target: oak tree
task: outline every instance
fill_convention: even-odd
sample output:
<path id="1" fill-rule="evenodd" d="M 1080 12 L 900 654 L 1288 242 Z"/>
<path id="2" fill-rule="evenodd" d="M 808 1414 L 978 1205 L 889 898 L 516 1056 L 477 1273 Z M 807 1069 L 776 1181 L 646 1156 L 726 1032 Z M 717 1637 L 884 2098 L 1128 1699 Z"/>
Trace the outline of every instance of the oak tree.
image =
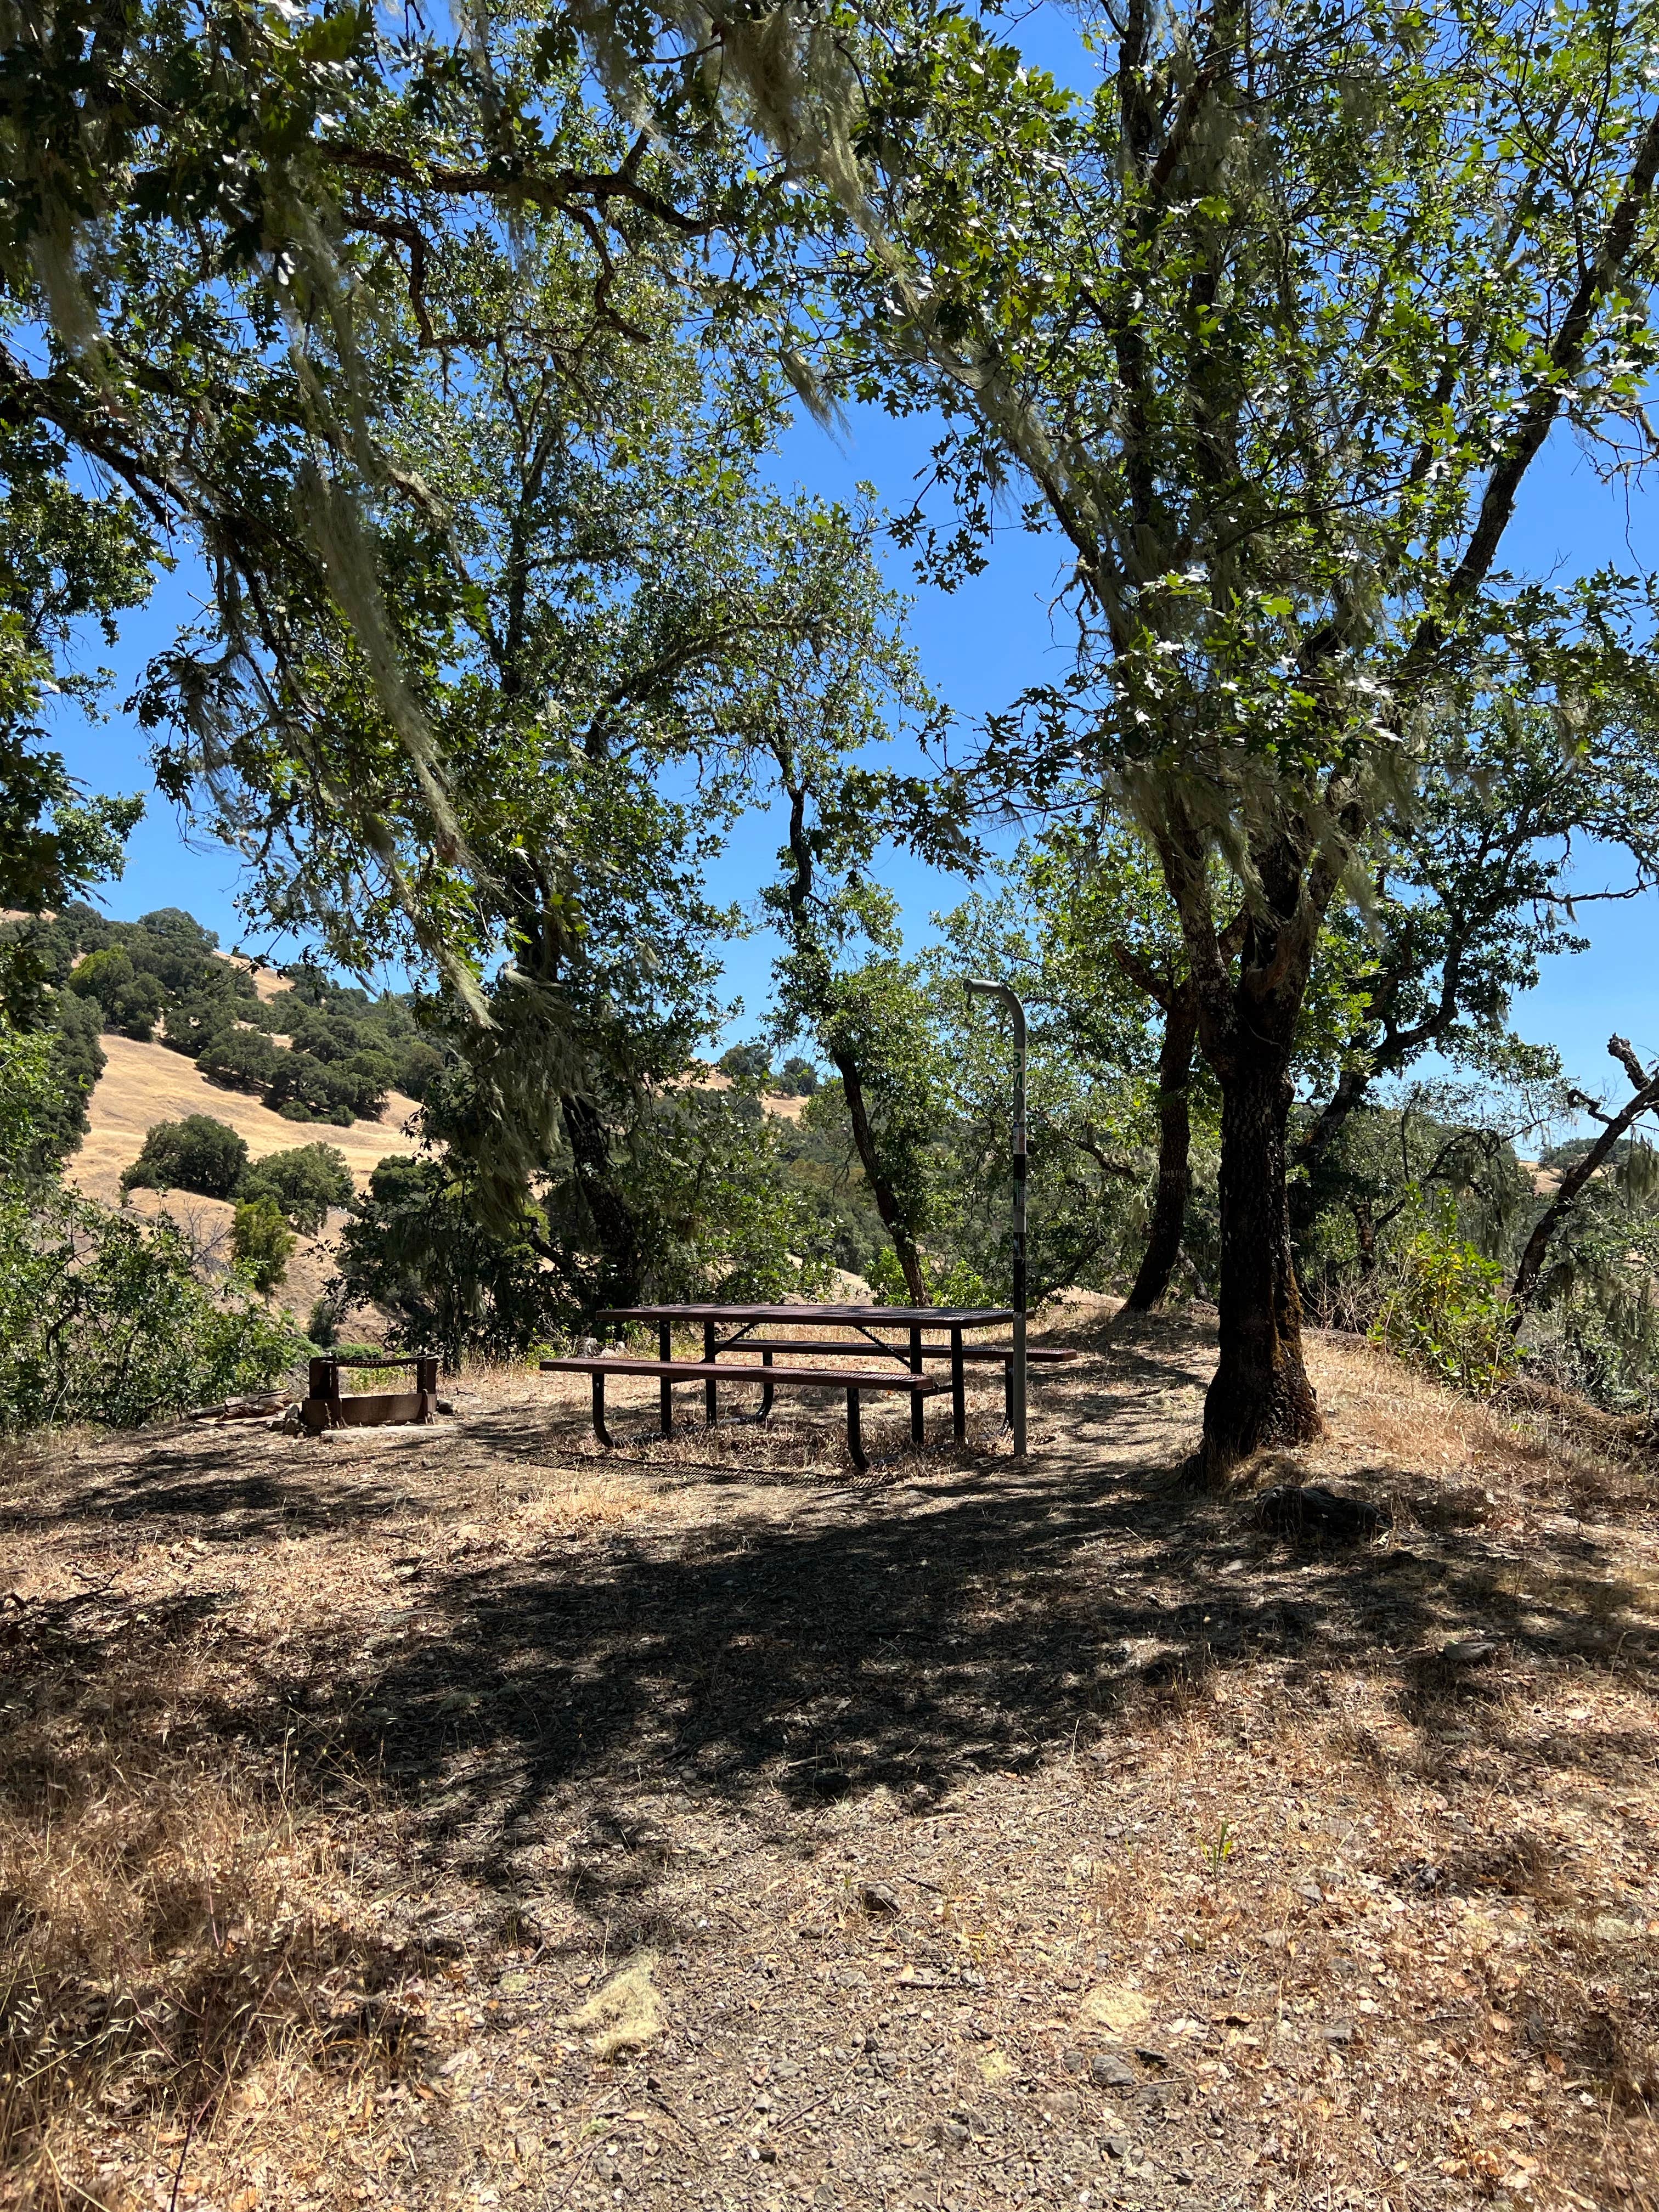
<path id="1" fill-rule="evenodd" d="M 1505 575 L 1500 559 L 1524 483 L 1558 425 L 1644 448 L 1659 127 L 1646 62 L 1655 24 L 1645 9 L 1434 3 L 1392 11 L 1312 0 L 1267 10 L 1243 0 L 1109 7 L 1100 84 L 1089 101 L 1065 94 L 971 12 L 801 3 L 756 26 L 713 9 L 698 20 L 753 128 L 817 193 L 789 248 L 789 272 L 834 333 L 818 356 L 828 383 L 945 416 L 934 467 L 958 501 L 954 530 L 916 521 L 921 553 L 945 576 L 974 558 L 1002 498 L 1066 544 L 1078 665 L 997 727 L 979 769 L 1014 799 L 1115 793 L 1146 828 L 1179 912 L 1204 1052 L 1222 1091 L 1221 1359 L 1206 1401 L 1202 1466 L 1215 1478 L 1257 1446 L 1311 1437 L 1320 1419 L 1303 1360 L 1285 1183 L 1294 1039 L 1322 921 L 1356 876 L 1370 825 L 1412 778 L 1422 719 L 1511 684 L 1563 698 L 1595 682 L 1600 640 L 1579 593 Z M 1208 863 L 1222 851 L 1245 896 L 1241 942 L 1230 948 Z"/>

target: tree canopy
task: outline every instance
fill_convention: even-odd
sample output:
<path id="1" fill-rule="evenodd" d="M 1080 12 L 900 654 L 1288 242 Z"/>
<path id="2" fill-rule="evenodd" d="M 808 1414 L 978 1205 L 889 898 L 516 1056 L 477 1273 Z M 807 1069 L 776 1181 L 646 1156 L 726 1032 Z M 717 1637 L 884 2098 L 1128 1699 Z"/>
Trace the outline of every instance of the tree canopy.
<path id="1" fill-rule="evenodd" d="M 844 1114 L 860 1176 L 914 1298 L 975 1181 L 942 1157 L 994 1104 L 931 969 L 906 957 L 876 856 L 890 839 L 973 868 L 981 824 L 1014 815 L 1037 840 L 1010 906 L 964 907 L 951 942 L 1041 975 L 1069 1028 L 1044 1066 L 1073 1271 L 1120 1250 L 1113 1188 L 1157 1164 L 1136 1297 L 1164 1294 L 1187 1235 L 1194 1130 L 1218 1143 L 1214 1244 L 1222 1339 L 1202 1456 L 1210 1474 L 1319 1425 L 1300 1353 L 1297 1253 L 1322 1210 L 1375 1179 L 1377 1089 L 1435 1054 L 1486 1076 L 1551 1075 L 1510 1020 L 1542 957 L 1579 942 L 1577 898 L 1644 890 L 1656 866 L 1651 580 L 1613 566 L 1565 580 L 1506 566 L 1522 489 L 1553 437 L 1575 434 L 1609 473 L 1649 460 L 1659 124 L 1648 70 L 1653 12 L 1443 0 L 1387 11 L 1346 0 L 1125 0 L 1084 31 L 1099 81 L 1083 95 L 1026 63 L 995 7 L 793 0 L 763 15 L 550 5 L 394 25 L 358 8 L 125 4 L 13 10 L 1 27 L 0 743 L 9 749 L 0 866 L 31 911 L 112 872 L 135 802 L 90 799 L 67 783 L 39 711 L 74 632 L 136 605 L 180 531 L 208 568 L 212 606 L 150 665 L 139 694 L 162 789 L 240 853 L 257 923 L 304 931 L 357 973 L 392 951 L 430 986 L 420 1042 L 431 1159 L 374 1200 L 412 1251 L 453 1212 L 557 1274 L 577 1309 L 685 1268 L 687 1210 L 720 1189 L 726 1279 L 754 1274 L 761 1231 L 739 1203 L 757 1122 L 686 1085 L 720 1027 L 719 944 L 742 920 L 709 895 L 708 863 L 746 813 L 776 805 L 787 827 L 765 910 L 781 939 L 766 1053 L 805 1040 L 833 1071 L 815 1127 Z M 946 588 L 978 568 L 1001 516 L 1054 543 L 1071 665 L 1006 702 L 947 774 L 893 773 L 871 747 L 941 728 L 877 554 L 884 531 Z M 842 507 L 777 490 L 767 459 L 797 398 L 826 421 L 849 398 L 929 422 L 931 485 L 887 520 L 874 493 Z M 291 1066 L 207 991 L 176 1020 L 216 1082 L 292 1088 L 298 1112 L 369 1110 L 382 1072 L 345 1067 L 333 1008 L 310 1008 Z M 178 987 L 112 943 L 57 981 L 132 1035 L 174 1015 Z M 1623 871 L 1586 892 L 1571 869 L 1587 837 Z"/>

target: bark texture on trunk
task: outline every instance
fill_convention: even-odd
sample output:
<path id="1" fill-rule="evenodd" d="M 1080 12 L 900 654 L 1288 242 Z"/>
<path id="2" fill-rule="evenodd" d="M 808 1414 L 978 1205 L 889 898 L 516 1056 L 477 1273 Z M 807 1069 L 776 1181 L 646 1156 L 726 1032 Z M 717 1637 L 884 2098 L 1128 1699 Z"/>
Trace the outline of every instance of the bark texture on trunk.
<path id="1" fill-rule="evenodd" d="M 1265 1446 L 1306 1442 L 1322 1432 L 1317 1401 L 1303 1362 L 1300 1301 L 1293 1267 L 1285 1178 L 1286 1137 L 1292 1091 L 1286 1053 L 1245 1033 L 1221 1077 L 1223 1101 L 1220 1181 L 1220 1357 L 1206 1401 L 1201 1470 L 1211 1482 L 1222 1480 L 1237 1462 Z"/>
<path id="2" fill-rule="evenodd" d="M 1197 1004 L 1188 986 L 1171 992 L 1168 1000 L 1158 1063 L 1159 1153 L 1158 1186 L 1146 1249 L 1126 1304 L 1130 1310 L 1151 1310 L 1167 1291 L 1180 1255 L 1190 1189 L 1190 1090 L 1197 1031 Z"/>
<path id="3" fill-rule="evenodd" d="M 1295 1149 L 1292 1164 L 1302 1172 L 1291 1188 L 1291 1217 L 1293 1235 L 1299 1240 L 1311 1226 L 1321 1204 L 1322 1171 L 1348 1119 L 1364 1101 L 1377 1066 L 1373 1064 L 1349 1066 L 1343 1071 L 1334 1090 Z"/>
<path id="4" fill-rule="evenodd" d="M 1166 882 L 1181 915 L 1200 1042 L 1222 1095 L 1218 1362 L 1206 1399 L 1197 1474 L 1212 1487 L 1224 1484 L 1236 1463 L 1264 1447 L 1305 1443 L 1322 1432 L 1317 1401 L 1304 1367 L 1287 1190 L 1287 1139 L 1292 1092 L 1289 1067 L 1321 918 L 1336 884 L 1328 870 L 1310 885 L 1300 838 L 1287 835 L 1263 850 L 1259 901 L 1242 908 L 1224 930 L 1216 927 L 1203 835 L 1179 809 L 1170 808 L 1158 841 Z"/>

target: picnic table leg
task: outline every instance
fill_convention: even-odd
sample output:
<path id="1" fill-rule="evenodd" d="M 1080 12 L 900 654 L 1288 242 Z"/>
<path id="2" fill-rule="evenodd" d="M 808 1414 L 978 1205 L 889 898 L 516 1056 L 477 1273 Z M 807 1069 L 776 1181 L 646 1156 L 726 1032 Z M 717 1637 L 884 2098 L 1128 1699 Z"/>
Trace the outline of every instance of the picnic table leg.
<path id="1" fill-rule="evenodd" d="M 963 1332 L 960 1327 L 953 1327 L 951 1332 L 951 1362 L 953 1436 L 956 1442 L 960 1444 L 965 1441 L 965 1383 L 963 1350 Z"/>
<path id="2" fill-rule="evenodd" d="M 763 1423 L 769 1418 L 773 1407 L 775 1389 L 775 1384 L 769 1379 L 763 1383 L 761 1409 L 758 1418 Z M 774 1364 L 774 1353 L 769 1350 L 763 1350 L 762 1356 L 763 1369 L 770 1369 Z"/>
<path id="3" fill-rule="evenodd" d="M 597 1438 L 606 1449 L 614 1449 L 613 1441 L 609 1434 L 605 1421 L 605 1379 L 604 1373 L 595 1369 L 592 1376 L 592 1424 Z"/>
<path id="4" fill-rule="evenodd" d="M 860 1423 L 860 1393 L 856 1387 L 849 1387 L 846 1391 L 848 1440 L 849 1455 L 855 1469 L 861 1474 L 867 1471 L 869 1463 L 862 1446 Z"/>
<path id="5" fill-rule="evenodd" d="M 707 1425 L 712 1429 L 717 1423 L 717 1384 L 712 1377 L 705 1382 L 705 1407 Z M 712 1364 L 716 1358 L 716 1326 L 711 1322 L 704 1322 L 704 1360 Z"/>
<path id="6" fill-rule="evenodd" d="M 436 1356 L 418 1358 L 416 1363 L 416 1387 L 420 1401 L 416 1418 L 417 1424 L 428 1425 L 435 1419 L 439 1363 Z"/>
<path id="7" fill-rule="evenodd" d="M 924 1401 L 920 1395 L 913 1393 L 911 1396 L 911 1438 L 913 1445 L 920 1449 L 924 1443 Z M 914 1325 L 910 1331 L 910 1368 L 913 1374 L 920 1376 L 924 1372 L 921 1328 Z"/>
<path id="8" fill-rule="evenodd" d="M 659 1423 L 664 1437 L 672 1437 L 673 1429 L 673 1403 L 672 1378 L 664 1376 L 659 1383 Z M 665 1320 L 659 1324 L 659 1358 L 665 1363 L 672 1359 L 672 1324 Z"/>

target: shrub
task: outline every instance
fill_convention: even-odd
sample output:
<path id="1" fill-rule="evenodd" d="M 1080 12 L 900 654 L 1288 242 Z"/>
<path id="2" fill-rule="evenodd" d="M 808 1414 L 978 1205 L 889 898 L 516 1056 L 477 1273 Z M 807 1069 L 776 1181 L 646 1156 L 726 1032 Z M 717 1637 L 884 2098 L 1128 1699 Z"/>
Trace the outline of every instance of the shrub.
<path id="1" fill-rule="evenodd" d="M 218 1296 L 196 1278 L 189 1244 L 171 1221 L 146 1223 L 106 1210 L 53 1186 L 31 1195 L 15 1185 L 0 1188 L 0 1430 L 87 1419 L 124 1427 L 234 1393 L 266 1386 L 299 1353 L 302 1340 L 244 1291 Z"/>
<path id="2" fill-rule="evenodd" d="M 117 945 L 88 955 L 71 973 L 67 981 L 70 991 L 96 1001 L 103 1011 L 104 1026 L 143 1042 L 149 1042 L 156 1019 L 161 1015 L 167 1001 L 166 988 L 155 975 L 137 969 L 125 951 Z"/>
<path id="3" fill-rule="evenodd" d="M 1370 1334 L 1410 1364 L 1474 1392 L 1487 1392 L 1512 1371 L 1519 1358 L 1501 1267 L 1455 1236 L 1449 1212 L 1435 1224 L 1424 1225 L 1403 1245 L 1397 1279 L 1387 1292 Z"/>
<path id="4" fill-rule="evenodd" d="M 18 1030 L 0 1013 L 0 1178 L 30 1179 L 54 1174 L 87 1128 L 86 1102 L 105 1064 L 99 1037 L 98 1010 L 94 1003 L 59 993 L 52 1006 L 53 1025 L 46 1030 Z"/>
<path id="5" fill-rule="evenodd" d="M 199 1052 L 197 1063 L 203 1074 L 217 1086 L 258 1093 L 263 1091 L 274 1076 L 280 1054 L 266 1036 L 256 1031 L 229 1026 L 213 1036 Z"/>
<path id="6" fill-rule="evenodd" d="M 162 1041 L 169 1048 L 187 1057 L 198 1057 L 204 1048 L 227 1034 L 238 1034 L 236 1022 L 251 1018 L 252 1008 L 229 993 L 200 990 L 183 994 L 167 1004 Z"/>
<path id="7" fill-rule="evenodd" d="M 148 1132 L 140 1155 L 120 1177 L 123 1193 L 134 1188 L 176 1188 L 213 1198 L 230 1199 L 236 1192 L 249 1163 L 246 1142 L 227 1125 L 209 1115 L 198 1114 L 180 1121 L 154 1125 Z"/>
<path id="8" fill-rule="evenodd" d="M 995 1303 L 982 1276 L 964 1261 L 957 1258 L 945 1273 L 935 1279 L 930 1286 L 934 1302 L 944 1307 L 968 1310 L 989 1308 Z"/>
<path id="9" fill-rule="evenodd" d="M 401 1042 L 395 1048 L 396 1087 L 416 1101 L 423 1100 L 429 1085 L 446 1066 L 443 1054 L 421 1039 Z"/>
<path id="10" fill-rule="evenodd" d="M 323 1228 L 329 1206 L 347 1206 L 352 1202 L 355 1193 L 351 1174 L 344 1157 L 337 1148 L 319 1142 L 271 1153 L 249 1169 L 242 1182 L 240 1195 L 245 1199 L 270 1198 L 293 1227 L 305 1235 L 315 1235 Z"/>
<path id="11" fill-rule="evenodd" d="M 732 1046 L 721 1055 L 716 1066 L 737 1086 L 759 1087 L 768 1081 L 770 1074 L 769 1056 L 764 1046 L 757 1042 Z"/>
<path id="12" fill-rule="evenodd" d="M 763 1117 L 752 1096 L 688 1087 L 655 1103 L 635 1136 L 632 1197 L 651 1257 L 649 1287 L 653 1297 L 667 1300 L 768 1301 L 815 1292 L 829 1281 L 830 1266 L 810 1207 L 782 1177 L 775 1124 Z"/>
<path id="13" fill-rule="evenodd" d="M 295 1049 L 275 1054 L 275 1066 L 266 1091 L 267 1102 L 288 1118 L 300 1120 L 326 1120 L 347 1126 L 359 1112 L 378 1112 L 384 1103 L 383 1087 L 377 1098 L 374 1084 L 365 1085 L 345 1063 L 325 1063 L 307 1050 Z M 376 1101 L 371 1107 L 362 1103 L 365 1096 Z"/>
<path id="14" fill-rule="evenodd" d="M 262 1294 L 267 1294 L 283 1280 L 296 1240 L 275 1200 L 268 1196 L 261 1196 L 237 1204 L 233 1221 L 232 1252 L 236 1266 L 244 1271 Z"/>
<path id="15" fill-rule="evenodd" d="M 160 957 L 177 960 L 183 973 L 192 973 L 216 951 L 219 942 L 217 933 L 198 922 L 193 916 L 174 906 L 154 910 L 140 917 L 136 927 L 155 941 L 154 950 Z"/>
<path id="16" fill-rule="evenodd" d="M 819 1070 L 813 1063 L 801 1056 L 792 1056 L 785 1060 L 774 1082 L 773 1089 L 781 1097 L 810 1097 L 817 1091 L 820 1079 Z"/>
<path id="17" fill-rule="evenodd" d="M 437 1350 L 453 1370 L 468 1348 L 495 1358 L 516 1356 L 549 1334 L 559 1291 L 526 1233 L 492 1234 L 478 1224 L 468 1190 L 445 1161 L 394 1155 L 375 1167 L 360 1212 L 339 1237 L 339 1304 L 374 1304 L 392 1318 L 395 1339 L 416 1348 Z"/>
<path id="18" fill-rule="evenodd" d="M 0 1020 L 0 1180 L 16 1182 L 39 1171 L 42 1127 L 52 1105 L 52 1088 L 50 1042 L 45 1035 L 20 1031 Z"/>

